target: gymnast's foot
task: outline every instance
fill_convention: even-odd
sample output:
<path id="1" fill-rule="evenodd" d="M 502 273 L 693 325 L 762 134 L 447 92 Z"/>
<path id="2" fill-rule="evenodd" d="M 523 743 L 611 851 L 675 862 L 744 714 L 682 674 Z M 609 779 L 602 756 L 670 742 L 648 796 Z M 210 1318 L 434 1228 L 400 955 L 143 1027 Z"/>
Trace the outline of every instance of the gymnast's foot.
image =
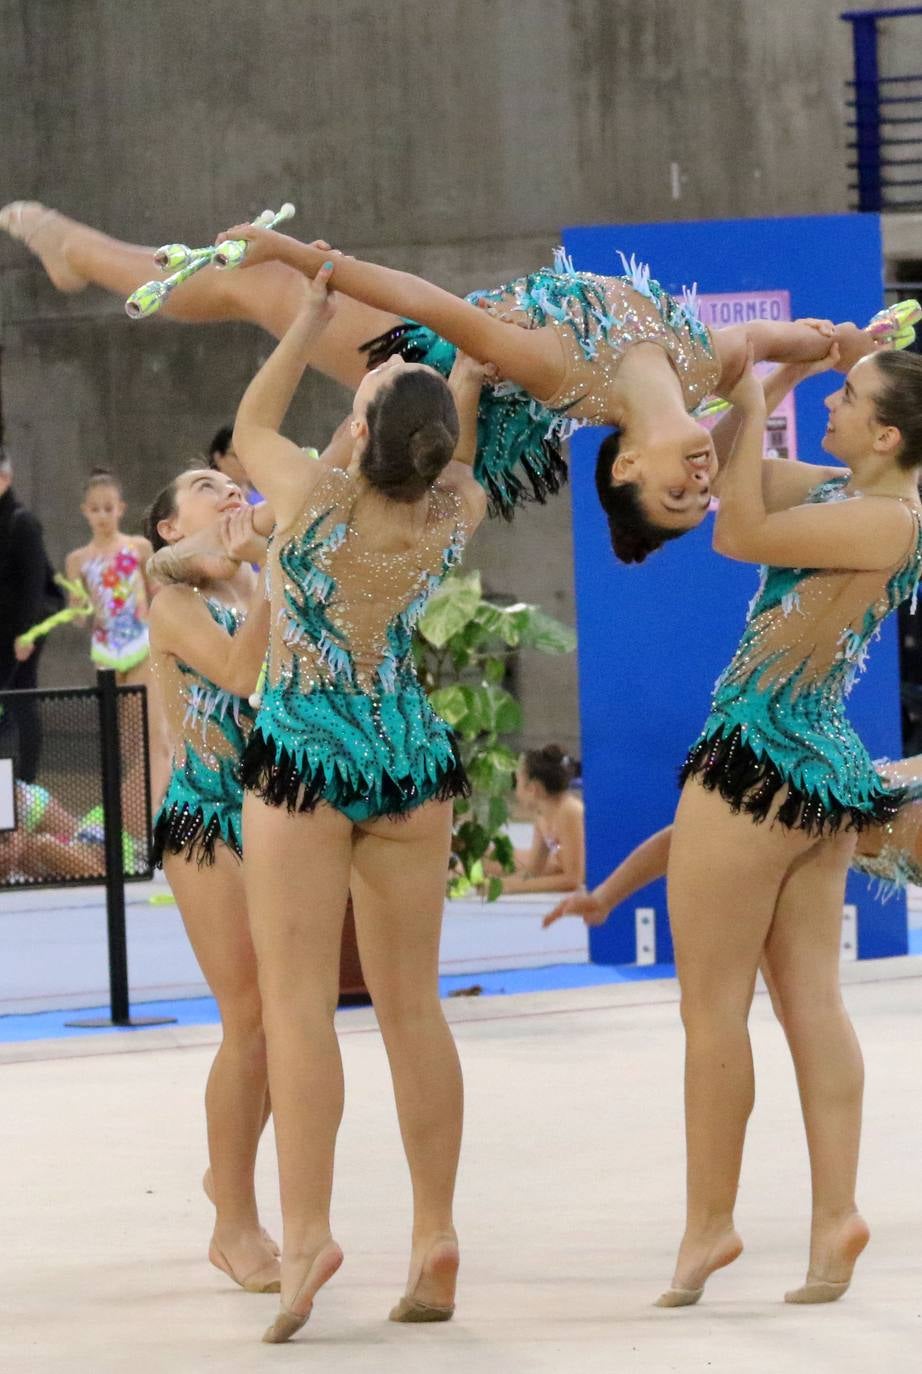
<path id="1" fill-rule="evenodd" d="M 802 1286 L 786 1293 L 784 1301 L 795 1304 L 829 1303 L 838 1300 L 848 1289 L 856 1262 L 868 1243 L 870 1236 L 869 1228 L 859 1213 L 855 1212 L 844 1221 L 815 1231 L 811 1239 L 810 1263 L 806 1280 Z"/>
<path id="2" fill-rule="evenodd" d="M 279 1312 L 271 1326 L 266 1330 L 262 1338 L 265 1343 L 284 1343 L 303 1327 L 311 1315 L 314 1299 L 320 1288 L 337 1272 L 343 1261 L 343 1252 L 330 1236 L 309 1256 L 298 1256 L 291 1260 L 286 1259 L 286 1292 L 291 1291 L 293 1295 L 289 1303 L 282 1298 Z M 293 1283 L 287 1276 L 293 1271 L 297 1274 Z"/>
<path id="3" fill-rule="evenodd" d="M 719 1269 L 727 1266 L 737 1259 L 743 1250 L 742 1240 L 733 1228 L 725 1226 L 714 1232 L 686 1232 L 681 1245 L 672 1285 L 653 1304 L 660 1307 L 690 1306 L 697 1303 L 702 1295 L 708 1278 Z"/>
<path id="4" fill-rule="evenodd" d="M 22 243 L 39 258 L 53 284 L 62 292 L 75 293 L 85 288 L 87 281 L 69 265 L 66 253 L 66 237 L 74 222 L 36 201 L 15 201 L 4 206 L 0 213 L 0 228 Z"/>
<path id="5" fill-rule="evenodd" d="M 460 1262 L 457 1235 L 452 1230 L 414 1242 L 411 1258 L 410 1274 L 406 1292 L 389 1314 L 390 1321 L 405 1323 L 427 1323 L 449 1321 L 454 1314 L 457 1277 Z"/>
<path id="6" fill-rule="evenodd" d="M 280 1267 L 278 1259 L 271 1251 L 258 1228 L 247 1231 L 216 1226 L 209 1248 L 209 1259 L 212 1264 L 224 1272 L 236 1283 L 248 1292 L 267 1293 L 280 1291 Z"/>
<path id="7" fill-rule="evenodd" d="M 202 1180 L 203 1191 L 210 1202 L 215 1205 L 212 1168 L 209 1166 L 206 1170 Z M 281 1253 L 280 1248 L 273 1238 L 262 1226 L 260 1232 L 261 1238 L 274 1257 L 278 1258 Z"/>

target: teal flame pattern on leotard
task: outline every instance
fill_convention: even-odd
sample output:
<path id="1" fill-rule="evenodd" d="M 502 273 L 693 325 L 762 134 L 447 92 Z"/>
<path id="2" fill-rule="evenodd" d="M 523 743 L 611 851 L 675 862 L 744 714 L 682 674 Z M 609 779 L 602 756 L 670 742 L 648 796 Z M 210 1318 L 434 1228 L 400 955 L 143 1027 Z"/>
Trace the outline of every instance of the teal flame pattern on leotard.
<path id="1" fill-rule="evenodd" d="M 154 854 L 159 864 L 165 851 L 197 857 L 200 863 L 213 861 L 216 842 L 222 842 L 238 856 L 242 855 L 241 811 L 243 792 L 240 767 L 242 754 L 255 714 L 247 701 L 220 688 L 186 663 L 177 660 L 185 705 L 182 741 L 174 756 L 174 765 L 163 801 L 154 822 Z M 240 612 L 206 596 L 204 601 L 213 619 L 232 637 L 244 621 Z"/>
<path id="2" fill-rule="evenodd" d="M 475 476 L 489 495 L 491 512 L 511 520 L 517 507 L 532 499 L 542 503 L 568 480 L 560 445 L 584 422 L 548 407 L 513 382 L 484 385 L 480 396 Z M 572 332 L 585 359 L 594 361 L 603 343 L 619 351 L 641 339 L 630 322 L 613 314 L 604 290 L 605 278 L 577 271 L 564 250 L 557 249 L 553 264 L 498 288 L 471 292 L 465 299 L 512 310 L 525 327 L 535 328 L 554 323 Z M 707 354 L 713 353 L 710 333 L 699 317 L 697 295 L 693 288 L 674 298 L 651 276 L 649 267 L 621 255 L 625 271 L 622 281 L 651 303 L 665 328 Z M 395 354 L 431 366 L 448 377 L 458 350 L 429 328 L 408 321 L 365 345 L 370 367 Z"/>
<path id="3" fill-rule="evenodd" d="M 801 607 L 811 578 L 851 576 L 808 569 L 763 567 L 760 587 L 750 607 L 746 629 L 734 658 L 717 682 L 708 719 L 683 768 L 680 780 L 696 775 L 707 788 L 718 790 L 734 809 L 765 820 L 778 794 L 784 797 L 777 814 L 780 824 L 818 834 L 844 824 L 858 828 L 890 821 L 899 809 L 903 791 L 887 787 L 846 715 L 845 700 L 886 617 L 903 602 L 915 596 L 922 568 L 922 531 L 917 510 L 912 511 L 917 533 L 911 551 L 860 617 L 845 625 L 830 624 L 839 636 L 833 661 L 819 668 L 810 661 L 812 623 Z M 844 499 L 848 473 L 817 486 L 807 499 L 813 503 Z M 776 633 L 795 616 L 805 640 Z"/>
<path id="4" fill-rule="evenodd" d="M 428 800 L 466 794 L 467 782 L 451 728 L 434 712 L 418 680 L 412 654 L 412 630 L 444 576 L 460 559 L 465 534 L 459 520 L 438 522 L 449 534 L 435 564 L 400 579 L 401 591 L 390 596 L 374 583 L 387 584 L 387 558 L 383 557 L 379 574 L 374 557 L 343 546 L 354 536 L 347 523 L 348 507 L 319 503 L 305 514 L 304 523 L 279 549 L 276 575 L 281 575 L 276 635 L 270 638 L 269 664 L 262 700 L 244 758 L 243 782 L 270 803 L 304 811 L 324 802 L 355 821 L 406 812 Z M 356 599 L 380 603 L 388 614 L 379 637 L 357 639 L 348 627 L 354 624 Z M 348 492 L 352 482 L 342 473 L 325 480 Z M 344 560 L 354 573 L 350 582 L 338 575 Z M 429 500 L 445 503 L 446 493 L 433 493 Z M 355 572 L 366 577 L 361 591 L 355 584 Z M 452 511 L 458 500 L 450 493 Z"/>

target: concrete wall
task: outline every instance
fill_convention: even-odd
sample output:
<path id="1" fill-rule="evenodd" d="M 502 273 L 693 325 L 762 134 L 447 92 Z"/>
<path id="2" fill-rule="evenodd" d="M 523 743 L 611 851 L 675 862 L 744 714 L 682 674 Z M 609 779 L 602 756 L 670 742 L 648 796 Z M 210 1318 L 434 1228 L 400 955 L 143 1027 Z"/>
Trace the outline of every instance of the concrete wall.
<path id="1" fill-rule="evenodd" d="M 264 0 L 220 0 L 196 11 L 178 0 L 126 5 L 125 0 L 0 0 L 1 185 L 11 196 L 34 197 L 135 242 L 206 241 L 220 226 L 290 196 L 299 205 L 297 231 L 424 274 L 458 292 L 497 282 L 545 262 L 562 225 L 570 223 L 837 211 L 847 207 L 842 99 L 851 53 L 839 0 L 501 0 Z M 60 298 L 22 248 L 0 243 L 3 416 L 20 492 L 42 517 L 56 559 L 84 537 L 78 505 L 83 474 L 102 460 L 124 478 L 132 527 L 149 497 L 227 418 L 268 343 L 250 326 L 133 325 L 101 291 Z M 494 524 L 479 535 L 468 559 L 493 590 L 532 600 L 573 621 L 569 505 L 565 496 L 520 518 L 512 531 Z M 522 672 L 527 741 L 578 746 L 574 662 L 538 659 Z M 333 384 L 312 377 L 299 395 L 288 429 L 306 440 L 322 440 L 342 413 L 347 399 Z M 80 639 L 63 631 L 45 656 L 48 681 L 79 680 L 87 674 Z"/>

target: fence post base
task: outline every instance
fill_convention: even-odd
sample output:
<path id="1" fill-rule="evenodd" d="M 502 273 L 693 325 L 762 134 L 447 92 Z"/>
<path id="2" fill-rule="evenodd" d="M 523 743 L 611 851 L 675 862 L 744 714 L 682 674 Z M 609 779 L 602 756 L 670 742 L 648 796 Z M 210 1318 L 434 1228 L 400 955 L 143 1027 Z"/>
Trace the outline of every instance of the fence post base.
<path id="1" fill-rule="evenodd" d="M 129 1013 L 128 1019 L 115 1020 L 110 1016 L 93 1017 L 63 1022 L 66 1028 L 94 1029 L 117 1028 L 133 1029 L 158 1025 L 175 1024 L 177 1017 L 143 1017 L 133 1016 Z"/>

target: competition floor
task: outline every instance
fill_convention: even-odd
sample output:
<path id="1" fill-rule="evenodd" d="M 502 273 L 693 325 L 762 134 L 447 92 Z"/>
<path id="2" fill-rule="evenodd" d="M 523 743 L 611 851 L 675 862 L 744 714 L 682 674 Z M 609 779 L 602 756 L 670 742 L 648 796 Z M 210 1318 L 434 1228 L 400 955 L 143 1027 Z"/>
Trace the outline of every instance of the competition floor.
<path id="1" fill-rule="evenodd" d="M 397 1327 L 382 1319 L 403 1284 L 408 1222 L 407 1186 L 382 1047 L 369 1010 L 340 1012 L 348 1100 L 338 1159 L 334 1223 L 347 1263 L 318 1301 L 312 1321 L 288 1348 L 257 1343 L 278 1299 L 235 1290 L 204 1260 L 211 1214 L 197 1186 L 205 1160 L 200 1094 L 217 1035 L 212 1025 L 3 1045 L 0 1204 L 5 1239 L 0 1252 L 0 1368 L 64 1374 L 184 1374 L 305 1368 L 390 1374 L 437 1370 L 510 1374 L 648 1371 L 916 1371 L 922 1346 L 919 1247 L 922 1226 L 918 1147 L 922 1137 L 922 958 L 848 966 L 847 995 L 868 1063 L 867 1122 L 860 1195 L 875 1235 L 851 1292 L 839 1305 L 815 1309 L 785 1307 L 779 1297 L 804 1272 L 808 1180 L 792 1074 L 766 997 L 757 997 L 752 1020 L 759 1081 L 738 1215 L 748 1249 L 736 1267 L 714 1278 L 700 1308 L 666 1313 L 649 1305 L 668 1277 L 682 1213 L 681 1042 L 674 982 L 636 983 L 449 1002 L 466 1077 L 467 1123 L 457 1212 L 464 1257 L 456 1321 L 440 1327 Z M 266 1140 L 258 1171 L 266 1225 L 278 1231 L 271 1143 Z"/>

